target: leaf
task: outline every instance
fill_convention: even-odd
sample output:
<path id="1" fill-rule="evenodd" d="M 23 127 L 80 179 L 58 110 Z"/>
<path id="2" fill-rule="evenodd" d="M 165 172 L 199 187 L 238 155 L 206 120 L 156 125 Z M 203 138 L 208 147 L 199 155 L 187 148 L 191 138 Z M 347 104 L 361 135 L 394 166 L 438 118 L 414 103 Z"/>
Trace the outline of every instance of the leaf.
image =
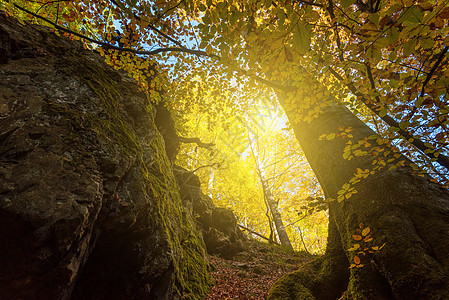
<path id="1" fill-rule="evenodd" d="M 371 248 L 376 251 L 380 249 L 379 248 L 378 246 L 375 246 Z"/>
<path id="2" fill-rule="evenodd" d="M 387 109 L 386 108 L 382 108 L 379 113 L 379 115 L 381 118 L 385 116 L 386 116 L 387 112 Z"/>
<path id="3" fill-rule="evenodd" d="M 341 0 L 340 3 L 342 8 L 346 8 L 355 3 L 357 1 L 355 0 Z"/>
<path id="4" fill-rule="evenodd" d="M 326 140 L 331 140 L 335 138 L 336 134 L 335 133 L 330 133 L 332 134 L 329 134 L 326 136 Z"/>
<path id="5" fill-rule="evenodd" d="M 403 45 L 403 54 L 404 56 L 408 56 L 413 53 L 414 53 L 417 41 L 415 40 L 417 39 L 412 39 Z"/>
<path id="6" fill-rule="evenodd" d="M 366 242 L 370 242 L 374 239 L 372 237 L 371 239 L 369 235 L 365 237 L 363 241 Z"/>
<path id="7" fill-rule="evenodd" d="M 359 241 L 362 240 L 362 236 L 360 235 L 352 235 L 352 236 L 355 241 Z"/>
<path id="8" fill-rule="evenodd" d="M 359 257 L 358 256 L 354 256 L 354 260 L 355 264 L 358 264 L 356 265 L 360 264 L 361 261 Z"/>
<path id="9" fill-rule="evenodd" d="M 440 13 L 438 16 L 443 19 L 449 19 L 449 7 L 445 7 Z"/>
<path id="10" fill-rule="evenodd" d="M 365 236 L 369 234 L 370 232 L 370 228 L 368 227 L 364 229 L 363 228 L 362 235 L 363 236 Z"/>
<path id="11" fill-rule="evenodd" d="M 445 46 L 449 46 L 449 36 L 447 36 L 443 41 L 443 43 Z"/>
<path id="12" fill-rule="evenodd" d="M 308 22 L 315 22 L 320 19 L 320 16 L 318 12 L 314 10 L 312 10 L 304 15 L 304 20 Z"/>
<path id="13" fill-rule="evenodd" d="M 311 32 L 309 28 L 303 23 L 301 21 L 296 27 L 293 37 L 293 45 L 297 51 L 301 54 L 305 54 L 310 49 L 311 37 Z"/>
<path id="14" fill-rule="evenodd" d="M 414 5 L 405 10 L 400 19 L 400 22 L 407 21 L 411 22 L 412 23 L 419 23 L 422 21 L 424 14 L 418 7 L 419 6 Z"/>

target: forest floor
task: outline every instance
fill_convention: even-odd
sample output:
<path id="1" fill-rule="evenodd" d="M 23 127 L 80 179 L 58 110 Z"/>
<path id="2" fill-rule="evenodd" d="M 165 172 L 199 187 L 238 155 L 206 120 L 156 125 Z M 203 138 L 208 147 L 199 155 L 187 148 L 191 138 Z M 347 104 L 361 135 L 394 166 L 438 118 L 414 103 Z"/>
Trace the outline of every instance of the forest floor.
<path id="1" fill-rule="evenodd" d="M 245 251 L 236 255 L 233 259 L 229 260 L 210 255 L 209 257 L 211 262 L 215 268 L 211 273 L 215 281 L 215 284 L 208 295 L 207 300 L 226 299 L 236 299 L 240 300 L 259 299 L 266 299 L 269 290 L 273 284 L 278 278 L 287 273 L 296 270 L 306 263 L 316 257 L 304 252 L 299 252 L 291 253 L 278 246 L 274 246 L 254 241 L 250 241 Z"/>

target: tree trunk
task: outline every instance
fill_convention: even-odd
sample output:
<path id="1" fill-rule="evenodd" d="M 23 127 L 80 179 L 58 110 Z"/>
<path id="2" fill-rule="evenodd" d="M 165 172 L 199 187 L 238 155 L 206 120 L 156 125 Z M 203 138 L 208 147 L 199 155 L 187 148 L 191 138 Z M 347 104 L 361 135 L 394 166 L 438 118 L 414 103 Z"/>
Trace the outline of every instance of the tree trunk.
<path id="1" fill-rule="evenodd" d="M 416 176 L 408 165 L 410 161 L 401 155 L 393 162 L 386 161 L 393 158 L 393 153 L 384 156 L 385 151 L 379 153 L 385 160 L 386 166 L 355 185 L 357 193 L 342 202 L 332 201 L 329 206 L 329 233 L 328 242 L 324 258 L 282 278 L 274 285 L 268 299 L 335 299 L 341 297 L 345 299 L 449 299 L 449 192 L 436 184 L 430 182 L 429 178 Z M 338 191 L 353 177 L 357 170 L 373 169 L 373 162 L 377 158 L 370 155 L 356 156 L 350 160 L 344 159 L 342 154 L 348 140 L 354 144 L 375 133 L 342 105 L 334 105 L 322 109 L 323 113 L 310 122 L 295 123 L 293 118 L 295 111 L 286 111 L 294 128 L 295 134 L 325 193 L 327 199 L 338 197 Z M 374 255 L 358 254 L 364 267 L 348 269 L 349 265 L 354 263 L 355 252 L 348 251 L 356 242 L 353 237 L 360 224 L 371 229 L 373 241 L 366 243 L 368 247 L 386 245 Z M 333 139 L 318 139 L 322 134 L 339 133 L 341 128 L 353 127 L 352 139 L 345 139 L 338 135 Z M 389 169 L 400 160 L 405 160 L 405 167 Z M 370 140 L 372 146 L 366 150 L 379 145 Z"/>
<path id="2" fill-rule="evenodd" d="M 283 224 L 282 217 L 280 213 L 276 202 L 272 194 L 267 180 L 265 174 L 263 167 L 260 162 L 259 158 L 256 153 L 252 145 L 251 139 L 248 132 L 248 139 L 252 154 L 253 158 L 255 161 L 256 169 L 260 182 L 262 186 L 265 200 L 271 213 L 272 218 L 275 225 L 276 229 L 281 245 L 292 251 L 294 251 L 289 238 L 286 232 L 285 227 Z M 271 223 L 270 226 L 271 229 Z"/>
<path id="3" fill-rule="evenodd" d="M 272 217 L 275 224 L 276 230 L 278 234 L 281 245 L 291 250 L 293 250 L 290 240 L 286 232 L 285 227 L 283 224 L 282 217 L 280 213 L 276 202 L 272 194 L 266 178 L 264 177 L 263 173 L 260 173 L 260 170 L 258 170 L 260 180 L 267 203 L 271 212 Z M 259 169 L 259 167 L 257 164 L 257 168 Z"/>

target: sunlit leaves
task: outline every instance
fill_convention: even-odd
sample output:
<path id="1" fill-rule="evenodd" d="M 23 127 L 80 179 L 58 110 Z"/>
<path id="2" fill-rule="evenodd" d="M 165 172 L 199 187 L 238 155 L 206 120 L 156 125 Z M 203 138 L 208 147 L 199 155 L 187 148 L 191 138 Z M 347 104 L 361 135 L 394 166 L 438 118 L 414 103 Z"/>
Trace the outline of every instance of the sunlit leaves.
<path id="1" fill-rule="evenodd" d="M 311 37 L 312 36 L 310 28 L 304 23 L 301 22 L 296 26 L 295 31 L 293 37 L 293 44 L 296 50 L 301 54 L 305 54 L 310 49 Z"/>
<path id="2" fill-rule="evenodd" d="M 351 252 L 355 252 L 353 259 L 353 263 L 350 264 L 350 269 L 355 268 L 361 268 L 368 263 L 374 263 L 374 259 L 376 254 L 385 246 L 385 242 L 382 246 L 371 246 L 373 239 L 370 235 L 371 231 L 370 227 L 364 228 L 363 224 L 360 224 L 356 230 L 356 234 L 351 236 L 356 243 L 346 251 Z"/>

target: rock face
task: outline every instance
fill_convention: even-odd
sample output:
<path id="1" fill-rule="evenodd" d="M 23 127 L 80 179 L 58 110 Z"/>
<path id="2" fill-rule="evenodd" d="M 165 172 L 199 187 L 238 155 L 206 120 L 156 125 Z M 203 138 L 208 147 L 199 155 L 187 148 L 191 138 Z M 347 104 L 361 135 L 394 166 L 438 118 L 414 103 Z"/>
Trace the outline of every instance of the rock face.
<path id="1" fill-rule="evenodd" d="M 236 254 L 244 250 L 245 235 L 241 231 L 238 226 L 237 220 L 234 214 L 230 209 L 218 207 L 213 203 L 211 198 L 201 192 L 200 183 L 199 178 L 193 173 L 175 165 L 174 172 L 180 188 L 180 193 L 185 206 L 189 207 L 194 214 L 195 219 L 203 235 L 204 240 L 208 253 L 216 255 L 225 258 L 231 258 Z"/>
<path id="2" fill-rule="evenodd" d="M 244 250 L 244 243 L 246 238 L 239 228 L 236 217 L 232 211 L 226 208 L 216 207 L 211 198 L 202 193 L 200 180 L 195 174 L 179 166 L 174 165 L 173 170 L 175 176 L 178 184 L 181 197 L 184 205 L 188 210 L 192 212 L 198 228 L 202 232 L 207 251 L 208 253 L 220 256 L 224 258 L 231 258 L 239 252 Z M 163 104 L 158 104 L 156 107 L 155 123 L 164 138 L 165 146 L 169 160 L 173 163 L 180 148 L 180 139 L 176 132 L 175 123 L 168 109 Z"/>
<path id="3" fill-rule="evenodd" d="M 139 92 L 136 83 L 103 63 L 98 55 L 83 49 L 80 44 L 58 36 L 43 27 L 24 26 L 0 13 L 0 299 L 144 299 L 201 298 L 208 286 L 208 268 L 201 238 L 195 227 L 190 211 L 183 206 L 178 187 L 165 152 L 163 140 L 153 122 L 154 110 L 144 93 Z"/>

